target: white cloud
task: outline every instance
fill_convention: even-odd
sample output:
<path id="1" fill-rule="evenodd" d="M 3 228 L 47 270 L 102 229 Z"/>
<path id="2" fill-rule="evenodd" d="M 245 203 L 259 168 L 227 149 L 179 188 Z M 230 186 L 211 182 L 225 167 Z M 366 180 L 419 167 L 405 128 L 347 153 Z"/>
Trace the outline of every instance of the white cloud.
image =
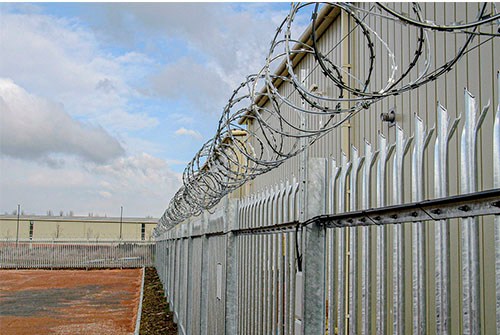
<path id="1" fill-rule="evenodd" d="M 187 136 L 192 137 L 195 139 L 200 140 L 202 139 L 202 135 L 198 132 L 194 130 L 190 129 L 187 129 L 183 127 L 175 131 L 175 134 L 179 136 Z"/>
<path id="2" fill-rule="evenodd" d="M 225 81 L 223 75 L 211 67 L 197 63 L 194 59 L 183 57 L 175 62 L 168 64 L 158 73 L 151 77 L 152 89 L 161 96 L 171 99 L 185 99 L 189 101 L 193 107 L 199 110 L 217 115 L 221 114 L 224 106 L 229 98 L 233 88 Z"/>
<path id="3" fill-rule="evenodd" d="M 78 168 L 78 165 L 66 160 L 65 169 L 55 170 L 50 167 L 37 165 L 38 164 L 32 162 L 18 161 L 6 158 L 3 158 L 3 163 L 7 166 L 15 166 L 17 168 L 12 177 L 12 182 L 21 182 L 22 185 L 29 185 L 34 188 L 42 189 L 61 188 L 65 187 L 69 189 L 82 187 L 84 185 L 90 185 L 90 178 L 85 170 Z M 24 174 L 24 177 L 19 176 L 23 171 L 23 167 L 27 166 L 31 169 L 28 169 L 29 173 Z"/>
<path id="4" fill-rule="evenodd" d="M 152 61 L 145 55 L 132 51 L 115 56 L 100 49 L 100 42 L 94 32 L 82 25 L 79 20 L 58 18 L 47 15 L 2 13 L 0 43 L 0 72 L 4 77 L 11 78 L 19 85 L 32 92 L 63 104 L 66 112 L 73 116 L 81 117 L 106 127 L 111 126 L 118 130 L 129 130 L 134 123 L 134 128 L 155 126 L 157 122 L 145 113 L 139 113 L 128 109 L 130 100 L 142 96 L 142 93 L 130 84 L 140 77 L 144 76 L 144 72 L 152 66 Z M 115 115 L 120 115 L 121 123 L 116 123 Z M 117 128 L 122 125 L 125 129 Z"/>
<path id="5" fill-rule="evenodd" d="M 118 109 L 116 110 L 112 110 L 98 118 L 101 123 L 106 124 L 108 129 L 127 130 L 137 130 L 156 127 L 159 123 L 159 119 L 149 116 L 145 113 L 140 112 L 132 113 L 128 113 L 122 110 Z"/>
<path id="6" fill-rule="evenodd" d="M 195 120 L 194 118 L 190 116 L 186 116 L 185 114 L 176 113 L 172 113 L 171 115 L 170 113 L 170 118 L 174 120 L 175 122 L 183 124 L 193 124 Z"/>
<path id="7" fill-rule="evenodd" d="M 92 170 L 101 175 L 115 178 L 121 182 L 119 184 L 115 183 L 106 185 L 110 189 L 115 189 L 120 185 L 125 186 L 133 183 L 144 186 L 142 187 L 149 190 L 156 195 L 160 186 L 165 183 L 175 182 L 179 181 L 177 174 L 169 172 L 170 168 L 165 161 L 145 153 L 140 155 L 116 159 L 112 163 L 105 165 L 97 166 Z M 134 179 L 129 178 L 134 177 Z"/>
<path id="8" fill-rule="evenodd" d="M 98 192 L 101 197 L 106 198 L 111 198 L 112 196 L 113 195 L 109 192 L 105 191 L 100 191 Z"/>
<path id="9" fill-rule="evenodd" d="M 107 180 L 107 184 L 100 183 L 101 191 L 111 195 L 109 201 L 119 203 L 120 199 L 125 203 L 127 203 L 126 207 L 130 210 L 134 208 L 139 208 L 149 209 L 145 212 L 157 215 L 165 208 L 168 201 L 181 185 L 181 174 L 172 171 L 169 165 L 163 160 L 145 153 L 140 155 L 116 159 L 111 163 L 106 165 L 96 166 L 91 169 L 92 174 L 103 180 Z M 143 215 L 146 214 L 143 210 Z"/>
<path id="10" fill-rule="evenodd" d="M 47 164 L 55 166 L 61 165 L 61 161 L 51 155 L 64 154 L 77 156 L 85 160 L 97 163 L 102 163 L 124 154 L 124 150 L 120 143 L 101 127 L 88 125 L 74 119 L 64 111 L 62 106 L 31 94 L 10 80 L 0 78 L 0 153 L 14 157 L 28 159 L 46 159 Z"/>
<path id="11" fill-rule="evenodd" d="M 220 115 L 234 89 L 250 75 L 258 72 L 265 64 L 265 59 L 268 54 L 271 41 L 280 23 L 288 15 L 288 10 L 273 10 L 269 5 L 213 3 L 168 3 L 140 4 L 129 3 L 117 5 L 109 3 L 103 7 L 107 10 L 106 23 L 101 28 L 100 33 L 126 44 L 136 39 L 151 46 L 156 53 L 163 45 L 168 53 L 165 58 L 169 61 L 150 77 L 152 92 L 170 99 L 187 99 L 193 102 L 193 108 L 216 115 Z M 186 57 L 186 48 L 189 52 Z"/>
<path id="12" fill-rule="evenodd" d="M 142 154 L 137 156 L 118 158 L 104 165 L 86 164 L 83 168 L 79 161 L 68 159 L 63 170 L 58 170 L 30 161 L 12 159 L 8 157 L 0 157 L 0 171 L 9 171 L 8 175 L 4 173 L 0 173 L 0 188 L 3 194 L 10 195 L 0 197 L 0 210 L 9 212 L 16 207 L 18 203 L 29 213 L 45 214 L 50 209 L 54 211 L 63 210 L 67 212 L 72 210 L 79 215 L 85 215 L 90 212 L 115 216 L 119 215 L 120 206 L 124 206 L 124 216 L 141 216 L 152 215 L 157 217 L 161 215 L 167 205 L 170 198 L 181 185 L 181 174 L 172 171 L 168 164 L 163 160 L 147 154 Z"/>
<path id="13" fill-rule="evenodd" d="M 260 69 L 264 63 L 262 56 L 265 56 L 269 48 L 269 43 L 282 19 L 286 16 L 288 10 L 279 10 L 273 11 L 268 5 L 264 16 L 262 13 L 263 9 L 253 6 L 213 3 L 157 3 L 148 5 L 138 4 L 127 4 L 119 6 L 113 4 L 107 5 L 109 16 L 109 31 L 117 36 L 132 31 L 125 28 L 132 23 L 137 26 L 142 26 L 145 30 L 154 34 L 153 38 L 160 36 L 173 36 L 179 40 L 184 40 L 192 48 L 217 61 L 218 65 L 227 71 L 233 72 L 243 70 L 243 76 Z M 238 81 L 244 79 L 240 77 Z"/>
<path id="14" fill-rule="evenodd" d="M 40 15 L 4 14 L 2 18 L 2 43 L 0 47 L 3 56 L 0 65 L 3 74 L 9 77 L 15 77 L 17 82 L 31 81 L 31 86 L 36 87 L 39 92 L 45 95 L 51 95 L 59 91 L 61 95 L 66 95 L 78 89 L 93 90 L 98 82 L 103 79 L 103 73 L 97 72 L 97 67 L 103 67 L 104 63 L 111 65 L 103 59 L 97 59 L 96 42 L 91 34 L 80 28 L 77 22 Z M 111 77 L 112 73 L 108 71 L 104 77 Z M 40 75 L 44 74 L 50 74 L 50 77 Z"/>
<path id="15" fill-rule="evenodd" d="M 172 159 L 171 160 L 167 160 L 167 163 L 170 165 L 179 165 L 186 166 L 189 162 L 190 161 L 185 161 Z"/>

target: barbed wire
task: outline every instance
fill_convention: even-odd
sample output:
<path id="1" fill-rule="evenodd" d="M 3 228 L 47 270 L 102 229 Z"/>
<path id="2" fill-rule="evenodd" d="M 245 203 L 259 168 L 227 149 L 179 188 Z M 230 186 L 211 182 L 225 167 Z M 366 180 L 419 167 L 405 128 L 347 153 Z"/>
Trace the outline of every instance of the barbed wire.
<path id="1" fill-rule="evenodd" d="M 473 43 L 479 36 L 486 36 L 490 39 L 500 37 L 500 16 L 494 3 L 480 3 L 473 20 L 469 10 L 467 17 L 457 17 L 454 13 L 452 22 L 441 22 L 427 15 L 418 3 L 405 4 L 317 3 L 293 3 L 287 16 L 278 27 L 262 69 L 255 74 L 249 75 L 233 92 L 224 108 L 214 137 L 207 141 L 188 164 L 183 173 L 183 185 L 172 198 L 154 233 L 157 235 L 190 217 L 211 209 L 226 195 L 258 176 L 274 169 L 359 112 L 367 112 L 371 105 L 383 99 L 410 91 L 435 80 L 452 69 L 463 56 L 485 42 Z M 338 34 L 334 45 L 319 42 L 324 29 L 319 21 L 326 17 L 319 12 L 332 10 L 336 7 L 346 13 L 349 19 L 344 37 Z M 432 48 L 444 47 L 433 44 L 429 33 L 457 36 L 455 51 L 442 65 L 432 58 Z M 357 40 L 360 52 L 365 58 L 355 72 L 343 63 L 342 51 L 353 37 Z M 403 49 L 394 38 L 384 38 L 383 25 L 388 24 L 400 25 L 413 51 Z M 302 37 L 295 36 L 294 29 L 297 18 L 305 11 L 312 11 L 310 31 Z M 311 67 L 307 73 L 297 65 L 306 56 Z M 319 88 L 316 82 L 329 82 L 326 87 Z"/>

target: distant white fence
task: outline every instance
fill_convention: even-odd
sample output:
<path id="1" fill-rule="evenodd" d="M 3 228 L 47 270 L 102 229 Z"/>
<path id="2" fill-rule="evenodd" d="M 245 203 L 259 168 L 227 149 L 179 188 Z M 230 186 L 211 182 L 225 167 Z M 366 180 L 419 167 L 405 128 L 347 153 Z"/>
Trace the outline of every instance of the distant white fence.
<path id="1" fill-rule="evenodd" d="M 45 268 L 134 268 L 154 265 L 154 259 L 155 247 L 154 243 L 149 242 L 99 241 L 32 241 L 2 241 L 0 244 L 0 268 L 6 269 L 13 268 L 17 269 L 26 268 L 38 269 Z"/>

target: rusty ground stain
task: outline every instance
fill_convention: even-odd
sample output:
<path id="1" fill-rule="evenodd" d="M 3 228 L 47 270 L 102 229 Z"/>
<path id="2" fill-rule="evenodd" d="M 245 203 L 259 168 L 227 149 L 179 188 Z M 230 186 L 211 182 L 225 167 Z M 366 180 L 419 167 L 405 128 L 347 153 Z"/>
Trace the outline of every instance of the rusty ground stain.
<path id="1" fill-rule="evenodd" d="M 95 335 L 134 334 L 136 314 L 140 296 L 140 288 L 142 273 L 142 269 L 127 269 L 125 270 L 17 270 L 0 270 L 0 334 L 5 335 L 37 334 L 41 335 L 84 334 Z"/>

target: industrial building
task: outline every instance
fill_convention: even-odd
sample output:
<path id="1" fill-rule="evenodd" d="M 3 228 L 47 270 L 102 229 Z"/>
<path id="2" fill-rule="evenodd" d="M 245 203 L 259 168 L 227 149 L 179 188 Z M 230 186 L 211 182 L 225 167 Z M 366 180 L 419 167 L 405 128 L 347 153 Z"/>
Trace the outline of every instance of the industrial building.
<path id="1" fill-rule="evenodd" d="M 17 240 L 26 241 L 36 241 L 45 240 L 66 241 L 70 240 L 83 241 L 151 241 L 151 232 L 158 220 L 154 218 L 126 218 L 114 217 L 50 216 L 20 215 L 19 218 L 15 215 L 0 215 L 0 241 L 13 241 Z"/>

